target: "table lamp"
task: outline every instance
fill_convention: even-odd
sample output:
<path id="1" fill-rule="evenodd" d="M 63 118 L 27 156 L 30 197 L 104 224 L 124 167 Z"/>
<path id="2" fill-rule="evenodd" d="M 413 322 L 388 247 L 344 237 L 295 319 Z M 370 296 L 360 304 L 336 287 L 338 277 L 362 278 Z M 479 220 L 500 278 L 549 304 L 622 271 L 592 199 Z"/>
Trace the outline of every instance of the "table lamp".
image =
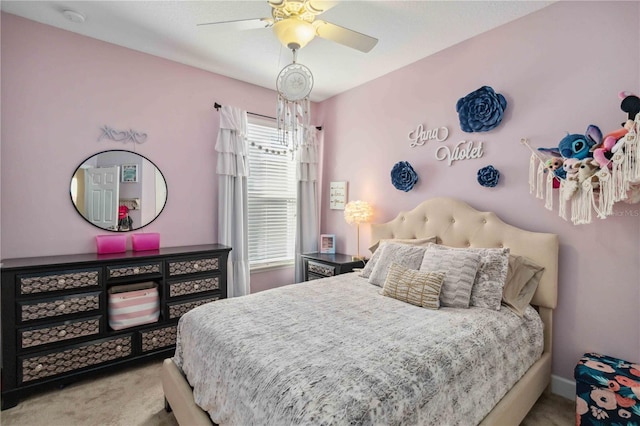
<path id="1" fill-rule="evenodd" d="M 373 213 L 372 206 L 367 202 L 358 200 L 356 201 L 352 201 L 346 204 L 344 214 L 345 219 L 348 224 L 357 224 L 357 256 L 352 256 L 352 260 L 362 260 L 365 258 L 359 254 L 359 228 L 361 223 L 365 223 L 371 220 Z"/>

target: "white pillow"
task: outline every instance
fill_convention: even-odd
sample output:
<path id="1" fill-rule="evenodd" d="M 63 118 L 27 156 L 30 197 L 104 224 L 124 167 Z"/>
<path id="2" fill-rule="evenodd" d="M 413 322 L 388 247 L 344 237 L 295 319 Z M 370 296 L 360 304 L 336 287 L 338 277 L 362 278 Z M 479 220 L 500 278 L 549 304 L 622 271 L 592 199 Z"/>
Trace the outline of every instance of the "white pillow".
<path id="1" fill-rule="evenodd" d="M 383 243 L 376 253 L 381 252 L 369 277 L 369 283 L 382 287 L 386 280 L 389 268 L 393 262 L 410 269 L 418 270 L 427 247 L 417 246 L 412 246 L 403 244 L 389 243 Z"/>
<path id="2" fill-rule="evenodd" d="M 373 253 L 378 249 L 379 245 L 385 242 L 391 242 L 417 246 L 428 246 L 429 243 L 437 243 L 437 236 L 430 236 L 432 237 L 420 238 L 396 239 L 397 238 L 389 239 L 382 239 L 377 242 L 368 249 Z"/>
<path id="3" fill-rule="evenodd" d="M 480 254 L 480 265 L 476 274 L 472 289 L 470 301 L 470 306 L 474 306 L 496 310 L 500 310 L 503 293 L 509 267 L 509 256 L 510 250 L 507 248 L 457 248 L 433 244 L 429 246 L 439 250 L 449 250 L 468 251 Z"/>
<path id="4" fill-rule="evenodd" d="M 421 271 L 441 271 L 446 273 L 440 296 L 441 306 L 452 307 L 468 308 L 470 301 L 472 289 L 476 274 L 480 265 L 480 255 L 469 251 L 447 250 L 441 250 L 430 245 L 425 252 L 420 268 Z"/>
<path id="5" fill-rule="evenodd" d="M 382 239 L 368 249 L 373 253 L 371 259 L 367 263 L 363 269 L 361 276 L 368 279 L 380 255 L 381 251 L 378 247 L 386 243 L 402 244 L 416 246 L 422 246 L 427 247 L 431 243 L 436 243 L 437 238 L 435 236 L 431 237 L 417 239 Z"/>

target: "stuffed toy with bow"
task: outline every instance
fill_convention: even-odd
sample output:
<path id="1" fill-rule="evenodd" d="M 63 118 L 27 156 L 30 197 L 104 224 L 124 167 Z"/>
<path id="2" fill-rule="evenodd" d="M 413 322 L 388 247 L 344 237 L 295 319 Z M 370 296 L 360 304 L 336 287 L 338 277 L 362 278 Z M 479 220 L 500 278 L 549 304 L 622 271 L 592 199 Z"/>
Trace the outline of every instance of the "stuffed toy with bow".
<path id="1" fill-rule="evenodd" d="M 637 114 L 640 113 L 640 98 L 628 92 L 620 92 L 618 96 L 622 99 L 621 108 L 627 115 L 628 119 L 623 123 L 621 123 L 621 128 L 614 130 L 603 137 L 602 143 L 597 145 L 592 148 L 594 161 L 596 160 L 600 168 L 612 168 L 611 160 L 613 156 L 620 148 L 623 145 L 625 136 L 633 126 L 634 120 Z"/>

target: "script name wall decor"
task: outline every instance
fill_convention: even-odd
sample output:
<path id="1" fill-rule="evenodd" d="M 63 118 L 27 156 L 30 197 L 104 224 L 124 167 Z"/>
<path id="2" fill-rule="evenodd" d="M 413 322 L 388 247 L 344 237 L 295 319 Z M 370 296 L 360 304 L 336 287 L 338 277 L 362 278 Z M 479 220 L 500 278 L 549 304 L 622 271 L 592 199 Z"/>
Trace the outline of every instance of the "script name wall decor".
<path id="1" fill-rule="evenodd" d="M 479 142 L 476 146 L 474 141 L 464 141 L 464 140 L 457 143 L 452 151 L 449 147 L 445 145 L 438 147 L 435 153 L 436 159 L 440 161 L 447 160 L 449 166 L 451 166 L 454 161 L 480 158 L 484 155 L 483 146 L 483 142 Z"/>
<path id="2" fill-rule="evenodd" d="M 427 141 L 431 140 L 435 140 L 441 142 L 447 139 L 449 134 L 448 128 L 443 126 L 432 129 L 426 130 L 421 123 L 416 129 L 408 134 L 408 136 L 411 142 L 410 147 L 423 146 Z"/>
<path id="3" fill-rule="evenodd" d="M 484 155 L 483 142 L 477 142 L 469 140 L 461 140 L 452 148 L 446 145 L 441 145 L 436 149 L 435 154 L 436 160 L 441 161 L 447 160 L 448 165 L 451 166 L 454 161 L 480 158 Z M 439 142 L 443 142 L 449 137 L 449 131 L 447 127 L 442 126 L 431 129 L 426 129 L 424 125 L 420 124 L 412 131 L 407 134 L 410 141 L 410 147 L 424 146 L 428 141 L 433 140 Z"/>

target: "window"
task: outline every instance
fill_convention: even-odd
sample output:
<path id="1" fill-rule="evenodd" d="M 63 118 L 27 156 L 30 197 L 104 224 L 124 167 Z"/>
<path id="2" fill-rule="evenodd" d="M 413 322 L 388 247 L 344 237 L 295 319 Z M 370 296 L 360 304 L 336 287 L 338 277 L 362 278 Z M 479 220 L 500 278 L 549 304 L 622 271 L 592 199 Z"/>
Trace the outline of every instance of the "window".
<path id="1" fill-rule="evenodd" d="M 278 139 L 278 134 L 275 123 L 251 118 L 248 127 L 249 157 L 248 198 L 248 228 L 249 262 L 251 268 L 292 263 L 294 259 L 296 223 L 296 162 L 291 159 L 290 153 L 278 155 L 268 151 L 284 151 Z"/>

